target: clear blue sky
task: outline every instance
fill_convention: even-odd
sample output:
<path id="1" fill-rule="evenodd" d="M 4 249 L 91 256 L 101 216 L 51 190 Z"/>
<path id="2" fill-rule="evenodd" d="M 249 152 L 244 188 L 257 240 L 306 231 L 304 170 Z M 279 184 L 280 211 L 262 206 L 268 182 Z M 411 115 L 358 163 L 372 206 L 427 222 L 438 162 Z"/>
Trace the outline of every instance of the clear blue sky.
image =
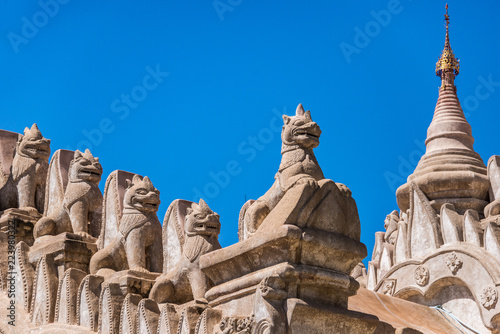
<path id="1" fill-rule="evenodd" d="M 440 83 L 434 72 L 444 41 L 443 15 L 445 2 L 427 0 L 375 1 L 251 1 L 247 0 L 189 1 L 152 0 L 148 1 L 6 1 L 0 5 L 0 128 L 19 132 L 36 121 L 44 135 L 52 140 L 52 150 L 90 147 L 105 168 L 101 187 L 110 171 L 121 169 L 149 176 L 161 193 L 160 220 L 171 201 L 177 198 L 193 200 L 202 194 L 212 208 L 221 215 L 222 229 L 220 240 L 223 247 L 236 242 L 238 213 L 246 198 L 257 198 L 271 186 L 280 161 L 279 113 L 293 114 L 300 101 L 324 130 L 316 154 L 326 177 L 349 186 L 358 205 L 362 227 L 362 239 L 371 255 L 375 231 L 382 230 L 385 215 L 396 208 L 395 190 L 413 170 L 420 155 L 427 128 L 431 121 Z M 450 3 L 450 33 L 452 46 L 461 62 L 461 73 L 457 78 L 458 94 L 473 129 L 475 148 L 485 161 L 500 150 L 498 136 L 500 97 L 499 31 L 500 3 L 486 0 L 481 5 L 455 1 Z"/>

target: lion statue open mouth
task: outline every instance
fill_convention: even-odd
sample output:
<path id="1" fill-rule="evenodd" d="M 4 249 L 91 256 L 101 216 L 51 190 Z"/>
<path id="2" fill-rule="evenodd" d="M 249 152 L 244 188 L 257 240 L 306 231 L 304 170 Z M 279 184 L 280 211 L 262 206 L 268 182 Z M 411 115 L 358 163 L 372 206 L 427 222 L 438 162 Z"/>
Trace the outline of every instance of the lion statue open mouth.
<path id="1" fill-rule="evenodd" d="M 44 208 L 45 189 L 45 185 L 48 169 L 48 161 L 50 154 L 50 140 L 45 138 L 38 128 L 37 124 L 33 124 L 31 128 L 25 128 L 24 135 L 19 135 L 11 168 L 11 172 L 2 188 L 0 190 L 0 211 L 10 208 L 20 208 L 31 211 L 32 210 L 42 213 Z"/>
<path id="2" fill-rule="evenodd" d="M 40 219 L 36 224 L 34 228 L 34 233 L 35 239 L 45 235 L 56 235 L 64 232 L 75 233 L 90 241 L 95 240 L 95 236 L 89 235 L 89 225 L 100 226 L 102 202 L 102 194 L 98 186 L 102 173 L 102 167 L 98 158 L 93 156 L 88 149 L 83 153 L 76 149 L 69 165 L 68 178 L 68 183 L 64 193 L 63 198 L 55 201 L 58 205 L 49 215 Z M 61 180 L 54 180 L 49 178 L 47 184 L 60 184 Z M 53 164 L 51 161 L 51 168 L 57 168 Z"/>

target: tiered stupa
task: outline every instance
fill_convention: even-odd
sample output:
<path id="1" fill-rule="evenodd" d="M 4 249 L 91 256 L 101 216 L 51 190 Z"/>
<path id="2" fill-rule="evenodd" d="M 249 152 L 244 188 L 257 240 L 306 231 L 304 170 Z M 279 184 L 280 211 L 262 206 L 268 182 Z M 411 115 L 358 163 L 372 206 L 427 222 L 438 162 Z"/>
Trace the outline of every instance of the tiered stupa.
<path id="1" fill-rule="evenodd" d="M 439 309 L 461 323 L 465 332 L 472 328 L 474 333 L 500 333 L 500 307 L 497 302 L 500 292 L 500 191 L 500 156 L 490 157 L 487 168 L 481 158 L 474 150 L 471 127 L 466 120 L 457 97 L 454 80 L 459 71 L 459 60 L 455 58 L 449 41 L 449 17 L 446 5 L 446 33 L 444 49 L 436 65 L 436 73 L 442 80 L 435 112 L 427 133 L 426 150 L 414 172 L 408 178 L 407 183 L 398 188 L 396 195 L 400 212 L 394 211 L 387 216 L 385 223 L 386 232 L 376 232 L 373 255 L 368 267 L 367 289 Z"/>
<path id="2" fill-rule="evenodd" d="M 456 93 L 455 78 L 459 73 L 460 65 L 450 45 L 449 34 L 449 17 L 446 9 L 445 19 L 446 23 L 446 34 L 444 47 L 441 56 L 436 64 L 436 75 L 440 77 L 442 81 L 433 119 L 427 131 L 426 151 L 412 175 L 408 176 L 408 182 L 397 189 L 397 202 L 400 209 L 404 212 L 409 209 L 410 185 L 413 182 L 418 185 L 423 192 L 431 201 L 431 205 L 437 210 L 445 203 L 453 203 L 458 212 L 463 213 L 468 209 L 473 209 L 481 213 L 488 202 L 489 183 L 485 164 L 481 158 L 473 149 L 474 138 L 472 136 L 471 127 L 465 118 Z"/>

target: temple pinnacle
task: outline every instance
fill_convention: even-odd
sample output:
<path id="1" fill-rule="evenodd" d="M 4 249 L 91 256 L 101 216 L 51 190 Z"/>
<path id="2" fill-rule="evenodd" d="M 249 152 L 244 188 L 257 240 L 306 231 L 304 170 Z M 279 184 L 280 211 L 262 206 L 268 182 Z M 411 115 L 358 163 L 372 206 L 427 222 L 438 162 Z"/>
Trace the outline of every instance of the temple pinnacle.
<path id="1" fill-rule="evenodd" d="M 446 29 L 445 44 L 441 56 L 436 64 L 436 75 L 442 78 L 443 87 L 447 85 L 454 85 L 453 81 L 455 76 L 459 74 L 460 65 L 459 64 L 459 60 L 454 57 L 453 51 L 450 45 L 449 36 L 449 23 L 448 6 L 446 3 L 445 23 Z"/>

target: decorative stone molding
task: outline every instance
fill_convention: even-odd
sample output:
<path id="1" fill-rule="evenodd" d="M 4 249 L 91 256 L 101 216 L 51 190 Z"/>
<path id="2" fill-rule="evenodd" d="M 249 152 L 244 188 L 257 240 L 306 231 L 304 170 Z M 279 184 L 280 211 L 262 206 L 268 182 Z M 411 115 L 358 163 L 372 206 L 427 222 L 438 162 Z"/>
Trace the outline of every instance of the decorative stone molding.
<path id="1" fill-rule="evenodd" d="M 383 284 L 381 288 L 381 291 L 383 294 L 390 295 L 392 296 L 394 293 L 396 285 L 396 279 L 387 279 Z"/>
<path id="2" fill-rule="evenodd" d="M 490 309 L 494 308 L 497 302 L 498 298 L 498 294 L 494 286 L 490 286 L 483 289 L 481 294 L 480 297 L 480 301 L 483 307 L 489 310 Z"/>
<path id="3" fill-rule="evenodd" d="M 255 321 L 254 320 L 254 315 L 248 317 L 242 318 L 238 318 L 230 316 L 231 317 L 224 317 L 219 324 L 220 331 L 217 332 L 217 334 L 248 334 L 252 333 L 252 329 L 254 325 Z"/>
<path id="4" fill-rule="evenodd" d="M 454 276 L 458 271 L 458 270 L 462 268 L 463 262 L 460 258 L 458 258 L 455 252 L 453 252 L 449 254 L 446 261 L 446 264 Z"/>
<path id="5" fill-rule="evenodd" d="M 429 272 L 427 268 L 425 266 L 421 265 L 422 266 L 417 267 L 414 274 L 415 281 L 419 286 L 423 286 L 427 284 L 429 280 Z"/>

